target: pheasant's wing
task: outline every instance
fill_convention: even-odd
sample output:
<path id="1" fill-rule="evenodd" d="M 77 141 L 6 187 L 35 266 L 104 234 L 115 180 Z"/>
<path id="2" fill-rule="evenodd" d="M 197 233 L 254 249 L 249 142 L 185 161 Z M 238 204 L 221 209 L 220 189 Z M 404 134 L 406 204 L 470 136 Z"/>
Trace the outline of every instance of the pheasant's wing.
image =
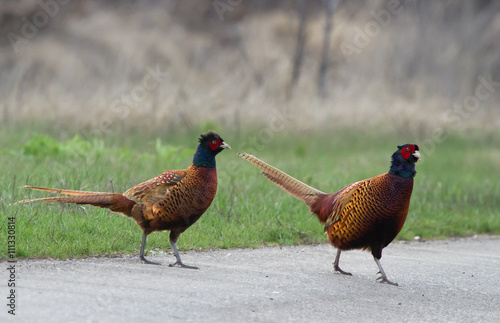
<path id="1" fill-rule="evenodd" d="M 333 210 L 330 216 L 325 223 L 325 231 L 327 231 L 328 227 L 336 222 L 340 220 L 341 216 L 347 216 L 352 210 L 352 203 L 351 199 L 355 191 L 360 187 L 367 184 L 369 180 L 363 180 L 354 183 L 342 189 L 337 192 L 332 204 Z"/>
<path id="2" fill-rule="evenodd" d="M 178 184 L 184 177 L 186 173 L 186 170 L 174 170 L 172 171 L 166 171 L 158 176 L 135 186 L 126 191 L 123 195 L 129 199 L 141 204 L 153 204 L 160 200 L 165 198 L 169 192 L 170 188 Z"/>

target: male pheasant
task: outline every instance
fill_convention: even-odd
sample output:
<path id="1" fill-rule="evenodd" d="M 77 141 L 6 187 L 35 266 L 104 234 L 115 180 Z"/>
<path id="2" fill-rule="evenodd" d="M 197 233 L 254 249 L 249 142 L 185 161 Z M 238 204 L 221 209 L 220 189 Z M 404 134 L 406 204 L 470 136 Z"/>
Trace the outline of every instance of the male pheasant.
<path id="1" fill-rule="evenodd" d="M 321 223 L 325 223 L 325 231 L 328 235 L 329 242 L 338 250 L 333 264 L 336 271 L 342 274 L 352 275 L 339 267 L 339 259 L 342 250 L 361 249 L 370 250 L 379 269 L 381 276 L 376 279 L 382 282 L 394 285 L 398 284 L 389 281 L 380 263 L 383 248 L 393 241 L 402 228 L 407 216 L 413 187 L 413 179 L 416 173 L 415 164 L 421 156 L 418 145 L 412 144 L 399 146 L 397 151 L 392 155 L 392 162 L 389 172 L 375 177 L 354 183 L 332 194 L 327 194 L 307 185 L 251 155 L 242 153 L 237 154 L 243 158 L 254 164 L 262 170 L 262 174 L 279 187 L 306 203 L 312 213 L 316 214 Z"/>
<path id="2" fill-rule="evenodd" d="M 132 187 L 124 193 L 114 193 L 92 192 L 25 186 L 24 188 L 65 194 L 70 196 L 38 198 L 20 201 L 15 204 L 39 201 L 50 203 L 64 203 L 87 204 L 103 208 L 107 208 L 114 212 L 133 218 L 143 231 L 142 242 L 139 257 L 142 262 L 148 264 L 158 264 L 144 258 L 144 250 L 147 237 L 152 232 L 170 230 L 170 242 L 177 261 L 169 266 L 177 265 L 186 268 L 198 269 L 196 267 L 188 266 L 183 264 L 176 246 L 180 234 L 197 221 L 210 205 L 215 196 L 217 188 L 217 178 L 215 156 L 225 148 L 232 149 L 218 134 L 212 131 L 201 134 L 198 146 L 191 165 L 187 169 L 167 171 L 156 177 Z"/>

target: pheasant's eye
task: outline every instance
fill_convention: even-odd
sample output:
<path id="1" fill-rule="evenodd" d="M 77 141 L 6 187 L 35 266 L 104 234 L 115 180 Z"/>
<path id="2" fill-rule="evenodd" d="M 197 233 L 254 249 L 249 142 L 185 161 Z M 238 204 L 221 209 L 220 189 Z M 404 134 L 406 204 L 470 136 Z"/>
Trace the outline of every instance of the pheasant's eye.
<path id="1" fill-rule="evenodd" d="M 410 151 L 409 147 L 407 147 L 406 146 L 405 151 Z"/>
<path id="2" fill-rule="evenodd" d="M 215 151 L 216 150 L 220 147 L 221 143 L 220 140 L 216 139 L 215 139 L 211 141 L 210 144 L 209 143 L 211 149 Z"/>

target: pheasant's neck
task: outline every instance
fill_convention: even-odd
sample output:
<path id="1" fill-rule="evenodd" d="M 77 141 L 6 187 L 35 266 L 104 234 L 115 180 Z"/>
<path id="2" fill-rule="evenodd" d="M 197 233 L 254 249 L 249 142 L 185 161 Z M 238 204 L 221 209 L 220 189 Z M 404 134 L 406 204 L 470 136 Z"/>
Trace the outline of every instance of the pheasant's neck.
<path id="1" fill-rule="evenodd" d="M 391 174 L 405 178 L 408 178 L 413 179 L 416 174 L 415 168 L 415 164 L 411 164 L 407 162 L 402 161 L 398 159 L 393 159 L 389 172 Z"/>
<path id="2" fill-rule="evenodd" d="M 200 145 L 199 145 L 193 159 L 193 164 L 196 166 L 200 167 L 215 168 L 216 166 L 215 155 L 210 152 L 208 152 L 205 148 Z"/>

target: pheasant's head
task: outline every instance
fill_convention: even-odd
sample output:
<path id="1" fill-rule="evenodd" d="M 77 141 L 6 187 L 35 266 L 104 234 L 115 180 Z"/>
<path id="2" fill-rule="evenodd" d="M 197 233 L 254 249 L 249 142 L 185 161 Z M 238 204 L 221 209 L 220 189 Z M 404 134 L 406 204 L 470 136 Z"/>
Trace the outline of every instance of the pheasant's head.
<path id="1" fill-rule="evenodd" d="M 413 178 L 416 173 L 415 168 L 415 164 L 421 157 L 418 145 L 414 144 L 407 144 L 398 146 L 398 150 L 392 155 L 391 167 L 389 172 L 402 177 Z"/>
<path id="2" fill-rule="evenodd" d="M 199 145 L 194 157 L 193 162 L 194 166 L 211 167 L 215 167 L 215 156 L 220 152 L 225 149 L 232 149 L 218 134 L 213 131 L 209 131 L 200 135 L 199 141 Z"/>
<path id="3" fill-rule="evenodd" d="M 208 151 L 215 155 L 222 151 L 224 149 L 231 149 L 231 147 L 227 144 L 224 141 L 218 134 L 213 131 L 208 131 L 208 132 L 201 134 L 200 138 L 199 139 L 200 146 L 202 146 Z"/>
<path id="4" fill-rule="evenodd" d="M 419 154 L 419 149 L 418 145 L 414 144 L 404 144 L 406 145 L 398 146 L 398 151 L 402 158 L 407 161 L 411 163 L 416 163 L 421 157 L 420 152 Z"/>

